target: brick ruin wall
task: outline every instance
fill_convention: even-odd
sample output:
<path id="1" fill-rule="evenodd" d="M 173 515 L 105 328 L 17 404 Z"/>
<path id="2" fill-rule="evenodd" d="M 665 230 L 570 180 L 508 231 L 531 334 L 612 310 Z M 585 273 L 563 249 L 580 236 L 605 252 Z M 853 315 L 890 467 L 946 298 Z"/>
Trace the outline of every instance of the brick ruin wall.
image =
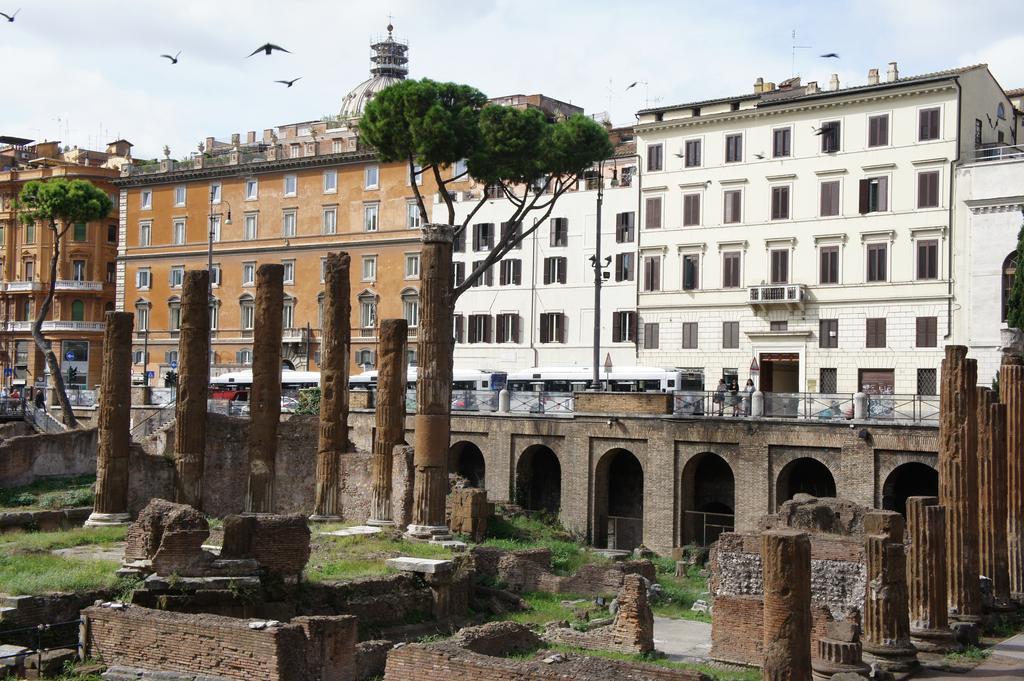
<path id="1" fill-rule="evenodd" d="M 54 434 L 34 434 L 5 437 L 0 443 L 0 488 L 18 487 L 28 485 L 40 479 L 51 477 L 63 477 L 96 474 L 97 429 L 93 428 Z"/>
<path id="2" fill-rule="evenodd" d="M 515 593 L 543 592 L 585 595 L 604 595 L 617 593 L 622 586 L 626 575 L 638 574 L 653 582 L 656 578 L 655 566 L 647 560 L 615 562 L 607 565 L 585 564 L 574 574 L 566 576 L 554 574 L 551 570 L 551 553 L 549 549 L 532 549 L 511 551 L 490 547 L 475 547 L 471 553 L 478 578 L 490 578 Z"/>

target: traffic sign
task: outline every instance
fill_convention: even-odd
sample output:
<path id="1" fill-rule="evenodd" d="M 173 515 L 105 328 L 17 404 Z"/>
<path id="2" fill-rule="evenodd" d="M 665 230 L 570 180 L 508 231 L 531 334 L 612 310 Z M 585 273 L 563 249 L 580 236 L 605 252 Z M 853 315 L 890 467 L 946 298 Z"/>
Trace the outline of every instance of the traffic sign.
<path id="1" fill-rule="evenodd" d="M 146 372 L 146 376 L 149 380 L 155 377 L 155 372 L 151 370 L 150 370 Z"/>
<path id="2" fill-rule="evenodd" d="M 170 364 L 171 369 L 176 369 L 178 365 L 177 361 L 171 361 Z"/>
<path id="3" fill-rule="evenodd" d="M 68 361 L 74 361 L 75 359 L 75 355 L 73 351 L 68 351 L 65 356 Z"/>

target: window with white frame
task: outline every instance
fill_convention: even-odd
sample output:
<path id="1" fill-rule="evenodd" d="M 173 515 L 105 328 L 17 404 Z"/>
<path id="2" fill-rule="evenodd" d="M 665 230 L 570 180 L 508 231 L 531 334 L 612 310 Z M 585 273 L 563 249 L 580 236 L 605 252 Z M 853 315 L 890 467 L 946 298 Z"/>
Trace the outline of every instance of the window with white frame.
<path id="1" fill-rule="evenodd" d="M 181 299 L 175 296 L 168 300 L 168 330 L 172 332 L 176 332 L 180 330 L 181 314 Z"/>
<path id="2" fill-rule="evenodd" d="M 414 200 L 407 203 L 407 219 L 406 223 L 407 229 L 419 229 L 422 223 L 421 216 L 418 205 Z"/>
<path id="3" fill-rule="evenodd" d="M 783 127 L 781 128 L 776 128 L 772 130 L 772 158 L 789 157 L 792 155 L 792 127 Z"/>
<path id="4" fill-rule="evenodd" d="M 770 284 L 788 284 L 790 279 L 790 248 L 773 248 L 769 250 L 769 260 Z"/>
<path id="5" fill-rule="evenodd" d="M 884 175 L 861 179 L 859 185 L 859 212 L 862 214 L 876 212 L 885 212 L 889 210 L 889 177 Z"/>
<path id="6" fill-rule="evenodd" d="M 294 284 L 295 278 L 295 260 L 282 260 L 281 263 L 283 267 L 283 283 L 288 284 Z"/>
<path id="7" fill-rule="evenodd" d="M 320 276 L 319 280 L 321 284 L 325 282 L 325 278 L 327 262 L 327 258 L 320 258 Z"/>
<path id="8" fill-rule="evenodd" d="M 181 207 L 186 205 L 186 185 L 178 185 L 175 187 L 174 200 L 174 205 L 177 207 Z"/>
<path id="9" fill-rule="evenodd" d="M 377 189 L 379 186 L 379 166 L 376 164 L 370 164 L 365 167 L 364 172 L 364 189 Z"/>
<path id="10" fill-rule="evenodd" d="M 244 215 L 244 229 L 243 238 L 248 241 L 257 239 L 257 227 L 258 215 L 254 213 Z"/>
<path id="11" fill-rule="evenodd" d="M 317 300 L 318 304 L 317 329 L 318 328 L 322 329 L 324 325 L 324 313 L 325 295 L 322 291 L 318 296 Z"/>
<path id="12" fill-rule="evenodd" d="M 379 204 L 375 203 L 364 205 L 364 231 L 369 232 L 377 232 L 379 228 L 378 220 L 379 212 Z"/>
<path id="13" fill-rule="evenodd" d="M 336 140 L 332 140 L 332 153 L 342 153 L 344 150 L 344 142 L 341 140 L 334 139 Z"/>
<path id="14" fill-rule="evenodd" d="M 255 284 L 256 262 L 244 262 L 242 265 L 242 286 L 252 286 Z"/>
<path id="15" fill-rule="evenodd" d="M 251 365 L 253 360 L 253 354 L 251 349 L 245 348 L 236 352 L 236 363 L 243 366 Z"/>
<path id="16" fill-rule="evenodd" d="M 297 212 L 294 210 L 287 210 L 282 212 L 282 236 L 287 237 L 292 237 L 296 236 L 297 230 Z"/>
<path id="17" fill-rule="evenodd" d="M 683 205 L 682 226 L 699 226 L 701 223 L 701 192 L 683 193 Z"/>
<path id="18" fill-rule="evenodd" d="M 258 180 L 254 178 L 250 178 L 245 181 L 245 200 L 256 200 L 258 197 Z"/>
<path id="19" fill-rule="evenodd" d="M 377 303 L 376 296 L 368 292 L 359 296 L 360 314 L 360 326 L 365 329 L 376 327 L 377 313 Z"/>
<path id="20" fill-rule="evenodd" d="M 875 242 L 866 244 L 866 275 L 865 280 L 868 282 L 884 282 L 888 280 L 888 244 L 884 242 Z"/>
<path id="21" fill-rule="evenodd" d="M 688 168 L 693 167 L 700 167 L 702 164 L 702 140 L 698 138 L 684 141 L 684 167 Z"/>
<path id="22" fill-rule="evenodd" d="M 220 216 L 214 216 L 211 218 L 210 227 L 211 237 L 213 242 L 219 242 L 221 239 L 221 220 Z"/>
<path id="23" fill-rule="evenodd" d="M 724 204 L 723 211 L 723 224 L 736 224 L 742 222 L 742 195 L 743 193 L 741 189 L 732 189 L 723 191 L 723 200 Z"/>
<path id="24" fill-rule="evenodd" d="M 245 331 L 251 331 L 254 327 L 255 306 L 253 297 L 246 294 L 240 298 L 240 328 Z"/>
<path id="25" fill-rule="evenodd" d="M 213 286 L 220 286 L 221 282 L 221 265 L 218 263 L 214 263 L 212 267 L 211 278 L 211 282 Z"/>
<path id="26" fill-rule="evenodd" d="M 819 186 L 820 192 L 819 215 L 822 217 L 839 216 L 841 208 L 841 184 L 840 180 L 827 180 L 821 182 Z"/>
<path id="27" fill-rule="evenodd" d="M 181 245 L 185 243 L 186 239 L 186 222 L 182 219 L 173 220 L 173 245 Z"/>
<path id="28" fill-rule="evenodd" d="M 423 185 L 423 167 L 419 164 L 414 164 L 413 168 L 413 172 L 415 179 L 417 185 Z M 410 186 L 409 178 L 410 177 L 406 177 L 406 184 Z"/>
<path id="29" fill-rule="evenodd" d="M 414 328 L 418 327 L 419 319 L 419 296 L 417 292 L 412 290 L 407 290 L 402 293 L 403 311 L 403 315 L 407 322 L 410 328 Z"/>
<path id="30" fill-rule="evenodd" d="M 297 176 L 293 174 L 286 174 L 283 179 L 284 186 L 283 191 L 284 196 L 289 197 L 293 197 L 297 195 Z"/>
<path id="31" fill-rule="evenodd" d="M 377 265 L 377 255 L 362 256 L 362 274 L 361 279 L 364 281 L 376 281 Z"/>
<path id="32" fill-rule="evenodd" d="M 700 253 L 684 253 L 682 256 L 681 269 L 682 267 L 682 290 L 698 290 L 700 287 Z"/>
<path id="33" fill-rule="evenodd" d="M 210 326 L 211 330 L 217 330 L 219 323 L 219 319 L 220 301 L 216 299 L 213 299 L 209 307 L 210 321 Z"/>
<path id="34" fill-rule="evenodd" d="M 150 246 L 152 237 L 152 223 L 148 221 L 140 222 L 139 227 L 139 246 Z"/>
<path id="35" fill-rule="evenodd" d="M 282 310 L 282 329 L 293 329 L 295 326 L 294 320 L 295 306 L 295 299 L 289 296 L 286 296 L 283 301 Z"/>
<path id="36" fill-rule="evenodd" d="M 467 162 L 465 158 L 454 163 L 452 169 L 452 178 L 459 178 L 467 173 Z"/>
<path id="37" fill-rule="evenodd" d="M 145 290 L 151 288 L 151 270 L 148 268 L 141 268 L 136 271 L 136 288 L 140 290 Z"/>
<path id="38" fill-rule="evenodd" d="M 72 262 L 72 281 L 86 281 L 86 261 L 77 259 Z"/>
<path id="39" fill-rule="evenodd" d="M 169 273 L 169 284 L 171 288 L 181 288 L 183 285 L 185 267 L 181 265 L 171 266 Z"/>
<path id="40" fill-rule="evenodd" d="M 784 220 L 790 218 L 790 203 L 791 187 L 788 185 L 775 185 L 770 188 L 771 204 L 770 216 L 772 220 Z"/>
<path id="41" fill-rule="evenodd" d="M 152 190 L 143 189 L 140 194 L 140 208 L 143 210 L 152 210 L 152 201 L 153 195 Z"/>
<path id="42" fill-rule="evenodd" d="M 337 170 L 326 170 L 323 174 L 323 193 L 335 193 L 337 190 Z"/>
<path id="43" fill-rule="evenodd" d="M 418 279 L 420 275 L 420 253 L 407 253 L 405 257 L 405 279 Z"/>
<path id="44" fill-rule="evenodd" d="M 135 311 L 136 332 L 149 332 L 149 320 L 150 304 L 144 301 L 136 302 Z"/>
<path id="45" fill-rule="evenodd" d="M 337 207 L 326 207 L 323 209 L 322 220 L 322 233 L 326 235 L 332 235 L 337 233 Z"/>
<path id="46" fill-rule="evenodd" d="M 219 182 L 212 182 L 210 185 L 210 199 L 211 203 L 216 204 L 221 204 L 222 184 Z"/>

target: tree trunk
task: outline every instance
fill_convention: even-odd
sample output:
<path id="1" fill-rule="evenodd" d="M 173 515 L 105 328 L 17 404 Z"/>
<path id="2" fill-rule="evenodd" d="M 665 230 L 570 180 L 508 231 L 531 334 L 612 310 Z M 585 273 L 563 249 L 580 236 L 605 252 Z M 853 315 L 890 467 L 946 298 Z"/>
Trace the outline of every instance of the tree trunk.
<path id="1" fill-rule="evenodd" d="M 52 386 L 56 393 L 63 417 L 64 424 L 69 428 L 75 428 L 79 425 L 69 401 L 58 361 L 52 349 L 47 346 L 47 342 L 41 330 L 43 323 L 50 311 L 55 294 L 55 290 L 60 246 L 59 242 L 63 232 L 58 230 L 56 220 L 51 220 L 49 225 L 53 238 L 53 247 L 50 262 L 50 277 L 47 294 L 41 305 L 31 329 L 33 339 L 37 347 L 43 354 L 50 373 Z"/>

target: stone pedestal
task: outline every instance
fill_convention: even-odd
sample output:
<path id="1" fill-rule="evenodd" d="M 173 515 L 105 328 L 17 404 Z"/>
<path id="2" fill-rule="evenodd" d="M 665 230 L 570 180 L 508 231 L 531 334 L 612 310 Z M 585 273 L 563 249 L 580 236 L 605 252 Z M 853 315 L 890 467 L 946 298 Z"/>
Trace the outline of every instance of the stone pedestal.
<path id="1" fill-rule="evenodd" d="M 1007 498 L 1007 539 L 1009 590 L 1011 599 L 1024 605 L 1024 356 L 1010 352 L 1003 355 L 1000 373 L 1000 402 L 1006 406 Z"/>
<path id="2" fill-rule="evenodd" d="M 179 369 L 175 408 L 176 419 L 174 453 L 175 461 L 175 501 L 201 510 L 207 422 L 207 404 L 209 385 L 209 272 L 205 270 L 189 270 L 184 273 L 178 349 L 179 355 Z"/>
<path id="3" fill-rule="evenodd" d="M 823 638 L 816 641 L 817 656 L 812 661 L 812 676 L 815 681 L 827 681 L 837 674 L 847 673 L 860 674 L 866 677 L 870 674 L 871 667 L 863 661 L 860 641 L 842 641 L 830 638 Z"/>
<path id="4" fill-rule="evenodd" d="M 1009 584 L 1007 540 L 1007 507 L 1008 501 L 1006 431 L 1006 405 L 996 403 L 997 396 L 989 388 L 977 387 L 977 402 L 979 485 L 979 572 L 991 580 L 991 603 L 982 602 L 984 606 L 999 610 L 1005 610 L 1011 606 Z"/>
<path id="5" fill-rule="evenodd" d="M 324 270 L 324 298 L 321 349 L 321 392 L 314 511 L 310 519 L 314 521 L 338 521 L 341 516 L 340 483 L 340 457 L 348 448 L 348 391 L 350 338 L 351 334 L 350 269 L 350 256 L 345 252 L 328 254 Z"/>
<path id="6" fill-rule="evenodd" d="M 763 616 L 763 679 L 773 681 L 806 681 L 811 678 L 810 541 L 807 533 L 786 529 L 767 531 L 761 535 L 761 551 L 764 601 Z"/>
<path id="7" fill-rule="evenodd" d="M 284 296 L 283 283 L 284 267 L 279 264 L 264 264 L 259 266 L 256 275 L 256 296 L 254 313 L 252 384 L 249 401 L 250 409 L 249 448 L 249 472 L 246 511 L 252 513 L 274 513 L 274 484 L 276 465 L 277 441 L 281 407 L 282 321 Z"/>
<path id="8" fill-rule="evenodd" d="M 89 526 L 126 524 L 130 518 L 127 512 L 128 478 L 128 464 L 130 444 L 131 380 L 131 343 L 134 314 L 123 312 L 106 312 L 105 320 L 102 376 L 98 425 L 97 474 L 93 512 L 85 524 Z"/>
<path id="9" fill-rule="evenodd" d="M 408 532 L 410 537 L 419 538 L 427 527 L 433 535 L 445 525 L 445 501 L 448 490 L 447 460 L 450 443 L 451 388 L 453 372 L 452 342 L 453 308 L 452 251 L 453 229 L 450 225 L 429 224 L 423 227 L 421 259 L 420 326 L 418 333 L 418 355 L 417 412 L 415 418 L 415 438 L 412 522 Z"/>
<path id="10" fill-rule="evenodd" d="M 946 593 L 945 509 L 938 505 L 937 497 L 912 497 L 907 500 L 907 521 L 910 544 L 908 551 L 908 587 L 911 642 L 921 651 L 942 653 L 960 649 L 949 626 Z"/>
<path id="11" fill-rule="evenodd" d="M 394 447 L 404 442 L 405 420 L 405 398 L 407 379 L 406 347 L 408 332 L 407 320 L 402 319 L 384 319 L 379 323 L 378 338 L 378 375 L 375 412 L 376 433 L 373 445 L 371 502 L 369 525 L 394 525 L 392 506 L 392 477 L 393 459 L 392 454 Z"/>
<path id="12" fill-rule="evenodd" d="M 946 509 L 947 563 L 947 596 L 950 618 L 966 622 L 979 622 L 982 613 L 979 574 L 978 541 L 979 532 L 978 503 L 977 418 L 976 400 L 977 365 L 975 360 L 968 359 L 966 346 L 951 345 L 946 347 L 942 368 L 940 399 L 939 458 L 939 501 Z"/>
<path id="13" fill-rule="evenodd" d="M 864 516 L 866 571 L 865 602 L 863 612 L 863 651 L 885 671 L 901 674 L 915 671 L 919 666 L 916 649 L 911 642 L 907 588 L 907 562 L 903 543 L 904 521 L 900 514 L 890 511 L 874 511 Z"/>

